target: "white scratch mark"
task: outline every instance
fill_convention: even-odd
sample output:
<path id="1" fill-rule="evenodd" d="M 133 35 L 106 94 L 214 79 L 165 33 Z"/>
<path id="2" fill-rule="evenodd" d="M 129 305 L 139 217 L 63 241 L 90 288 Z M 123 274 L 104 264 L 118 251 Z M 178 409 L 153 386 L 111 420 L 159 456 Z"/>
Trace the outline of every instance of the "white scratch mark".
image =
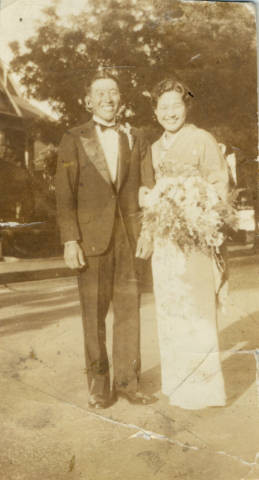
<path id="1" fill-rule="evenodd" d="M 153 440 L 165 441 L 171 444 L 173 444 L 185 449 L 192 450 L 199 450 L 199 447 L 193 446 L 186 443 L 183 443 L 179 441 L 175 440 L 173 440 L 163 435 L 153 432 L 141 429 L 136 433 L 132 435 L 129 437 L 130 439 L 135 438 L 141 438 L 147 440 Z"/>
<path id="2" fill-rule="evenodd" d="M 245 460 L 244 460 L 240 457 L 233 455 L 226 453 L 228 452 L 222 451 L 216 451 L 215 454 L 228 457 L 234 460 L 238 461 L 247 466 L 251 466 L 249 467 L 256 465 L 256 463 L 254 462 L 249 462 Z"/>
<path id="3" fill-rule="evenodd" d="M 93 412 L 79 405 L 63 399 L 57 395 L 50 394 L 34 386 L 22 381 L 21 379 L 12 379 L 12 380 L 43 394 L 47 396 L 70 406 L 70 407 L 78 409 L 90 416 L 94 417 L 105 422 L 120 426 L 121 427 L 133 430 L 137 432 L 128 438 L 141 438 L 148 441 L 153 439 L 155 440 L 167 442 L 167 443 L 178 446 L 185 449 L 198 451 L 202 449 L 216 455 L 225 456 L 244 465 L 248 466 L 251 468 L 256 467 L 259 463 L 259 451 L 255 456 L 254 462 L 249 462 L 245 460 L 238 456 L 232 455 L 224 451 L 214 451 L 206 445 L 201 447 L 187 443 L 183 443 L 152 431 L 147 430 L 140 427 L 134 424 L 128 424 Z"/>
<path id="4" fill-rule="evenodd" d="M 249 477 L 250 478 L 252 477 L 250 477 L 254 472 L 255 467 L 259 464 L 259 451 L 257 454 L 256 452 L 255 460 L 251 468 L 247 473 L 241 480 L 245 480 Z M 259 480 L 258 478 L 254 478 L 253 480 Z"/>
<path id="5" fill-rule="evenodd" d="M 185 443 L 175 440 L 173 440 L 165 436 L 151 432 L 147 430 L 142 429 L 128 438 L 141 438 L 145 440 L 151 440 L 153 439 L 162 441 L 166 441 L 171 444 L 176 445 L 182 448 L 190 450 L 193 450 L 197 451 L 202 449 L 199 447 Z M 259 453 L 257 453 L 253 462 L 249 462 L 245 460 L 238 456 L 232 455 L 224 451 L 214 451 L 216 452 L 211 451 L 211 453 L 222 456 L 225 456 L 241 463 L 247 466 L 254 467 L 258 464 L 259 457 Z M 201 448 L 206 449 L 211 450 L 207 447 L 203 447 Z"/>
<path id="6" fill-rule="evenodd" d="M 152 438 L 152 436 L 148 435 L 146 432 L 140 431 L 134 434 L 129 437 L 130 439 L 133 438 L 142 438 L 146 440 L 151 440 Z"/>
<path id="7" fill-rule="evenodd" d="M 37 225 L 41 225 L 47 222 L 35 222 L 27 223 L 9 222 L 0 222 L 0 227 L 7 228 L 13 228 L 24 227 Z"/>
<path id="8" fill-rule="evenodd" d="M 190 62 L 194 61 L 195 60 L 201 56 L 201 54 L 198 54 L 194 55 L 192 58 L 191 56 Z"/>

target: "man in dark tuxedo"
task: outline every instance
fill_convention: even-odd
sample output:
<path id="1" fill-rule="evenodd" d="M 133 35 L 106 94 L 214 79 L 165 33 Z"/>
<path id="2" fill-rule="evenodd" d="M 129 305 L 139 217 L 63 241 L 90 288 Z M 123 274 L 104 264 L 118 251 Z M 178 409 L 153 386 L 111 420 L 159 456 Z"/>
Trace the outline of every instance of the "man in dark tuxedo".
<path id="1" fill-rule="evenodd" d="M 120 104 L 120 92 L 117 78 L 105 72 L 99 72 L 93 79 L 87 91 L 86 102 L 93 115 L 90 122 L 70 130 L 64 135 L 60 145 L 56 181 L 57 208 L 62 241 L 64 242 L 64 255 L 66 263 L 70 268 L 78 269 L 78 281 L 83 322 L 86 366 L 89 390 L 89 407 L 104 408 L 117 398 L 122 397 L 135 404 L 148 404 L 153 402 L 154 398 L 146 396 L 137 391 L 140 371 L 140 341 L 139 294 L 135 269 L 135 253 L 138 234 L 138 191 L 142 182 L 147 186 L 153 186 L 153 173 L 150 155 L 146 155 L 147 145 L 137 130 L 124 127 L 116 122 L 116 117 Z M 113 363 L 114 381 L 111 396 L 109 368 L 106 346 L 105 320 L 111 301 L 113 305 L 114 320 L 113 329 Z"/>

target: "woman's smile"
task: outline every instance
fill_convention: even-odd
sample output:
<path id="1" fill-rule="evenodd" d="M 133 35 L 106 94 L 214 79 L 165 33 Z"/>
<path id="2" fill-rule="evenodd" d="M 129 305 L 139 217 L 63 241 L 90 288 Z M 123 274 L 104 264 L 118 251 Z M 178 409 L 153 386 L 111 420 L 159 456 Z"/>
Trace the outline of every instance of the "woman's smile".
<path id="1" fill-rule="evenodd" d="M 167 132 L 175 133 L 184 125 L 186 118 L 186 107 L 181 94 L 175 91 L 168 91 L 161 95 L 162 96 L 158 99 L 157 106 L 155 112 L 158 121 Z"/>

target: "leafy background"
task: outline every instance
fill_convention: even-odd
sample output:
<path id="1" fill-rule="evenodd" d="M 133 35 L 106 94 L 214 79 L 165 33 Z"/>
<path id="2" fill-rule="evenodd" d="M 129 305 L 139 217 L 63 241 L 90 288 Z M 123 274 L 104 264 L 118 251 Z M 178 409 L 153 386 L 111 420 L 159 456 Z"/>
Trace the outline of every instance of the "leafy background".
<path id="1" fill-rule="evenodd" d="M 64 130 L 70 126 L 84 122 L 89 118 L 84 105 L 85 91 L 83 85 L 100 65 L 117 71 L 121 81 L 125 111 L 129 116 L 128 120 L 137 127 L 142 127 L 152 142 L 160 133 L 153 116 L 148 95 L 153 86 L 158 80 L 175 72 L 186 82 L 193 96 L 193 106 L 190 120 L 214 133 L 218 140 L 234 148 L 241 171 L 240 178 L 248 184 L 254 198 L 256 189 L 255 181 L 257 149 L 257 87 L 255 14 L 242 3 L 164 0 L 89 0 L 88 7 L 84 12 L 65 20 L 58 16 L 55 6 L 45 10 L 44 20 L 32 36 L 26 41 L 25 48 L 16 42 L 10 44 L 13 54 L 11 68 L 17 74 L 29 97 L 42 101 L 48 101 L 60 118 L 55 125 L 42 127 L 44 136 L 57 143 Z"/>

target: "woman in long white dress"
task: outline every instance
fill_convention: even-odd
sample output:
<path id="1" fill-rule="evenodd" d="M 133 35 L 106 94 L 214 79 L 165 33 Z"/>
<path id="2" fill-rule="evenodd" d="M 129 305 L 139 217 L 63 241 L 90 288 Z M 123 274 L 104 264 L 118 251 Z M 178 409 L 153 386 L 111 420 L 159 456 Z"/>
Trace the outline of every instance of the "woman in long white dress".
<path id="1" fill-rule="evenodd" d="M 200 409 L 210 406 L 224 406 L 226 401 L 224 383 L 221 366 L 218 340 L 217 317 L 217 301 L 216 296 L 218 285 L 214 258 L 196 249 L 187 254 L 174 242 L 166 240 L 162 242 L 155 239 L 153 247 L 152 268 L 161 361 L 162 392 L 169 397 L 170 404 L 187 409 Z M 167 176 L 169 166 L 170 175 L 175 177 L 191 175 L 195 172 L 212 184 L 221 198 L 226 198 L 228 187 L 228 175 L 225 161 L 213 136 L 206 131 L 186 122 L 189 97 L 188 91 L 181 82 L 172 78 L 161 82 L 155 87 L 152 98 L 157 119 L 164 129 L 164 133 L 152 146 L 152 160 L 156 181 Z M 144 189 L 141 196 L 142 205 L 148 202 L 148 191 Z M 143 253 L 143 246 L 139 245 L 138 252 L 139 256 L 148 256 L 147 252 Z"/>

